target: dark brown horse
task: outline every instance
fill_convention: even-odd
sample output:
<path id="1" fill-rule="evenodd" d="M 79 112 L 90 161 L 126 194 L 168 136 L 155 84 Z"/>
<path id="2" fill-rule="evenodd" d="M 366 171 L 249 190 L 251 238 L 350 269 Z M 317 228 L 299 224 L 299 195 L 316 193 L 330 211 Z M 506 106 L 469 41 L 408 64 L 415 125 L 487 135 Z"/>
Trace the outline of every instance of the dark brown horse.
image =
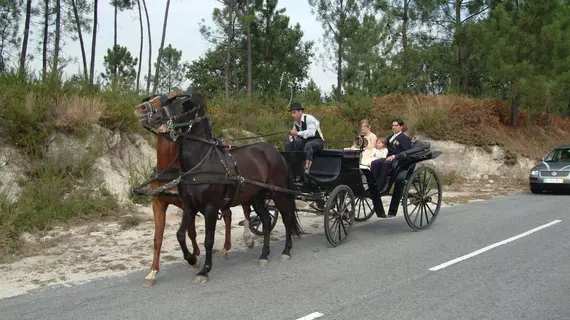
<path id="1" fill-rule="evenodd" d="M 154 196 L 152 200 L 152 205 L 155 229 L 154 238 L 154 251 L 153 260 L 150 273 L 145 279 L 143 286 L 150 287 L 155 283 L 156 276 L 159 271 L 161 249 L 165 225 L 166 212 L 169 205 L 173 205 L 183 210 L 183 201 L 181 197 L 161 196 Z M 162 173 L 161 177 L 151 183 L 151 188 L 155 189 L 178 177 L 180 168 L 180 163 L 178 157 L 178 144 L 175 143 L 161 135 L 157 136 L 157 171 Z M 179 96 L 179 93 L 170 93 L 166 95 L 159 95 L 151 98 L 144 99 L 142 104 L 136 106 L 138 113 L 142 112 L 146 114 L 139 119 L 143 125 L 148 125 L 148 117 L 146 113 L 149 107 L 154 110 L 158 110 L 162 107 L 162 103 Z M 225 225 L 225 240 L 223 249 L 219 252 L 219 256 L 222 260 L 226 258 L 231 247 L 231 223 L 232 213 L 230 209 L 222 210 L 222 215 Z M 253 236 L 249 228 L 251 207 L 244 205 L 243 208 L 245 219 L 243 236 L 246 245 L 251 249 L 254 244 Z M 197 243 L 196 239 L 195 216 L 189 220 L 187 233 L 192 243 L 193 251 L 193 255 L 197 257 L 200 255 L 200 249 Z M 169 193 L 177 193 L 177 186 L 169 191 Z M 195 264 L 199 267 L 199 261 Z"/>
<path id="2" fill-rule="evenodd" d="M 187 227 L 198 211 L 204 214 L 206 225 L 206 237 L 205 241 L 206 257 L 203 268 L 196 276 L 195 283 L 203 283 L 208 281 L 208 274 L 212 268 L 212 252 L 218 211 L 239 205 L 252 205 L 263 223 L 264 242 L 259 261 L 260 266 L 267 265 L 270 252 L 269 246 L 270 242 L 269 234 L 271 219 L 269 212 L 264 205 L 264 200 L 269 194 L 282 216 L 286 232 L 286 243 L 279 260 L 289 260 L 292 246 L 292 232 L 300 236 L 301 230 L 296 214 L 295 194 L 283 190 L 294 190 L 293 176 L 284 158 L 275 147 L 267 143 L 257 143 L 234 148 L 229 152 L 228 147 L 212 137 L 211 128 L 206 117 L 206 106 L 202 95 L 197 92 L 176 99 L 170 104 L 156 111 L 149 120 L 149 124 L 160 132 L 167 132 L 178 142 L 181 171 L 184 173 L 178 185 L 184 201 L 184 211 L 178 234 L 184 234 Z M 185 256 L 190 255 L 185 243 L 180 243 Z"/>

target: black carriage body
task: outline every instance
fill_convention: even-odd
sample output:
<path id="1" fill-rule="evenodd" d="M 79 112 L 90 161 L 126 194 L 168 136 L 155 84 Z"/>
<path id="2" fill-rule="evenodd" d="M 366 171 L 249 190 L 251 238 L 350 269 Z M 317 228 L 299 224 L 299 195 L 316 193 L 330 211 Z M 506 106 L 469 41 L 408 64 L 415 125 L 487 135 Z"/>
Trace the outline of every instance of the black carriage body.
<path id="1" fill-rule="evenodd" d="M 346 185 L 351 188 L 356 197 L 365 196 L 366 192 L 362 179 L 361 172 L 359 167 L 361 150 L 347 150 L 325 149 L 314 154 L 312 164 L 308 175 L 304 175 L 304 168 L 306 157 L 304 152 L 294 151 L 281 151 L 281 153 L 289 165 L 294 177 L 300 192 L 314 194 L 315 201 L 325 193 L 330 193 L 337 185 Z"/>

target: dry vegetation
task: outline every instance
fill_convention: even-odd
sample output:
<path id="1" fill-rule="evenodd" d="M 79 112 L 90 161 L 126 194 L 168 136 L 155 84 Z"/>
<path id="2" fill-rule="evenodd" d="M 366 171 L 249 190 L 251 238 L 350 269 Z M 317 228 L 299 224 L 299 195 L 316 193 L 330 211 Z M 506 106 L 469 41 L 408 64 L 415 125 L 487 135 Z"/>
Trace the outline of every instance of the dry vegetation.
<path id="1" fill-rule="evenodd" d="M 518 128 L 513 128 L 508 125 L 510 121 L 510 107 L 500 100 L 478 100 L 457 96 L 413 96 L 392 95 L 379 98 L 374 98 L 372 122 L 378 127 L 388 128 L 384 123 L 389 123 L 391 118 L 400 116 L 406 121 L 409 136 L 417 132 L 438 140 L 448 140 L 470 145 L 483 146 L 498 145 L 506 149 L 508 155 L 516 162 L 516 154 L 534 159 L 540 158 L 554 146 L 570 143 L 568 137 L 570 133 L 570 118 L 557 115 L 550 115 L 550 123 L 547 124 L 545 114 L 539 113 L 531 117 L 526 110 L 521 111 Z"/>

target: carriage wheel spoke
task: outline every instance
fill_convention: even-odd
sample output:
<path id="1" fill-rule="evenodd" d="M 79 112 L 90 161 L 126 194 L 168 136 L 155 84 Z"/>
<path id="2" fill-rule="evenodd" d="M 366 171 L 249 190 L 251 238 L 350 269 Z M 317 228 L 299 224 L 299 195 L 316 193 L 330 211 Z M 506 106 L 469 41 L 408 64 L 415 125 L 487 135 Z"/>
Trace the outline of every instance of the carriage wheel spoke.
<path id="1" fill-rule="evenodd" d="M 426 204 L 426 206 L 432 215 L 433 216 L 435 216 L 434 212 L 432 211 L 430 207 Z"/>
<path id="2" fill-rule="evenodd" d="M 424 212 L 426 216 L 426 224 L 429 224 L 429 218 L 427 214 L 427 209 L 429 209 L 427 205 L 424 203 Z"/>
<path id="3" fill-rule="evenodd" d="M 332 238 L 336 239 L 336 231 L 337 229 L 336 224 L 339 223 L 338 219 L 335 219 L 332 224 L 331 223 L 330 229 L 333 233 Z"/>
<path id="4" fill-rule="evenodd" d="M 412 216 L 414 213 L 419 207 L 419 205 L 416 205 L 414 209 L 410 212 L 409 216 Z"/>
<path id="5" fill-rule="evenodd" d="M 413 221 L 413 224 L 416 225 L 416 222 L 418 217 L 421 213 L 422 209 L 421 211 L 421 205 L 417 206 L 420 208 L 418 215 L 417 213 Z"/>

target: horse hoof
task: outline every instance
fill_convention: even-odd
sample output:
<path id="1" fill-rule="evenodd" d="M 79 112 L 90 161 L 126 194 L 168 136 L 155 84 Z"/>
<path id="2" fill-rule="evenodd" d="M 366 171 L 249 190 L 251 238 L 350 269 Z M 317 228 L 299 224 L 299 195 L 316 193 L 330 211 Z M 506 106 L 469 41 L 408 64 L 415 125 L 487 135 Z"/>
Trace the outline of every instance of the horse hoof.
<path id="1" fill-rule="evenodd" d="M 201 265 L 200 259 L 197 259 L 195 263 L 195 264 L 189 266 L 191 270 L 192 269 L 198 269 L 202 266 Z"/>
<path id="2" fill-rule="evenodd" d="M 224 249 L 222 249 L 218 254 L 218 256 L 217 254 L 218 259 L 223 260 L 227 259 L 228 255 L 228 251 L 227 251 Z"/>
<path id="3" fill-rule="evenodd" d="M 208 276 L 206 275 L 197 275 L 195 278 L 194 283 L 197 284 L 203 284 L 207 282 L 208 280 Z"/>
<path id="4" fill-rule="evenodd" d="M 141 286 L 146 288 L 150 288 L 154 286 L 155 282 L 155 279 L 145 279 L 145 280 Z"/>
<path id="5" fill-rule="evenodd" d="M 260 267 L 264 267 L 267 266 L 269 261 L 266 259 L 260 259 L 258 263 L 258 264 Z"/>
<path id="6" fill-rule="evenodd" d="M 279 258 L 280 261 L 286 261 L 292 258 L 290 257 L 292 256 L 285 254 L 281 254 Z"/>
<path id="7" fill-rule="evenodd" d="M 254 240 L 252 239 L 249 240 L 251 241 L 245 241 L 246 246 L 250 249 L 252 249 L 254 246 Z"/>

